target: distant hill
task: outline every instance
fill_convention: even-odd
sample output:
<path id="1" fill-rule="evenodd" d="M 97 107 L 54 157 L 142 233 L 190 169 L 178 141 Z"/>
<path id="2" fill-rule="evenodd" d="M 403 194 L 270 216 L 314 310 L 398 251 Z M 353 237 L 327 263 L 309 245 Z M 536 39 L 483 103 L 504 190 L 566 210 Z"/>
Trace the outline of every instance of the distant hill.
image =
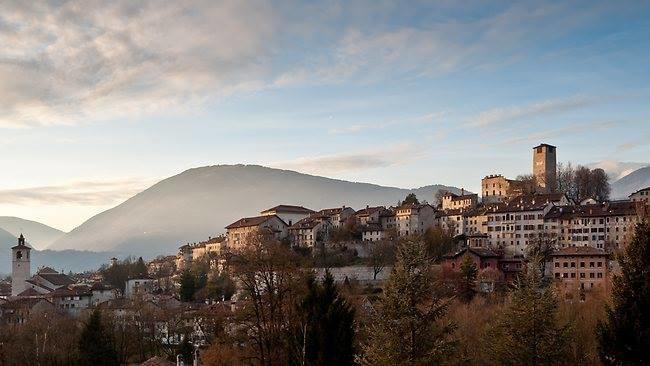
<path id="1" fill-rule="evenodd" d="M 3 229 L 0 229 L 0 274 L 8 274 L 11 270 L 11 247 L 17 245 L 17 238 L 7 231 Z"/>
<path id="2" fill-rule="evenodd" d="M 65 232 L 59 230 L 35 221 L 27 220 L 15 217 L 4 216 L 0 216 L 0 227 L 10 233 L 15 237 L 18 237 L 22 232 L 34 249 L 45 249 L 52 243 L 65 235 Z"/>
<path id="3" fill-rule="evenodd" d="M 637 191 L 643 188 L 650 187 L 650 166 L 638 169 L 618 180 L 613 183 L 611 187 L 612 188 L 611 197 L 614 198 L 626 198 L 632 193 Z"/>
<path id="4" fill-rule="evenodd" d="M 225 226 L 242 217 L 255 216 L 262 210 L 280 204 L 302 205 L 309 208 L 317 209 L 347 205 L 357 209 L 370 205 L 394 205 L 409 193 L 414 192 L 420 200 L 433 201 L 436 190 L 444 189 L 459 193 L 458 188 L 434 185 L 413 189 L 403 189 L 364 183 L 357 183 L 304 174 L 296 172 L 251 165 L 220 165 L 191 169 L 164 180 L 115 207 L 93 217 L 52 244 L 48 249 L 57 250 L 68 249 L 117 252 L 150 257 L 160 254 L 175 253 L 179 245 L 188 242 L 196 242 L 223 232 Z"/>

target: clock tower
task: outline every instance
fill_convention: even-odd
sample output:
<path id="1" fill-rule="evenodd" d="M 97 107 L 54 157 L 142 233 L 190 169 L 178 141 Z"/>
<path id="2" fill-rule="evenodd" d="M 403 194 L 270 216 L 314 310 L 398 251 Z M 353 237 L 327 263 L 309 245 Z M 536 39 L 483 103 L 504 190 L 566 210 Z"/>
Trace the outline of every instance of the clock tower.
<path id="1" fill-rule="evenodd" d="M 12 247 L 12 296 L 18 295 L 26 289 L 26 280 L 31 277 L 30 262 L 30 254 L 31 248 L 25 244 L 25 239 L 22 233 L 18 239 L 18 245 Z"/>

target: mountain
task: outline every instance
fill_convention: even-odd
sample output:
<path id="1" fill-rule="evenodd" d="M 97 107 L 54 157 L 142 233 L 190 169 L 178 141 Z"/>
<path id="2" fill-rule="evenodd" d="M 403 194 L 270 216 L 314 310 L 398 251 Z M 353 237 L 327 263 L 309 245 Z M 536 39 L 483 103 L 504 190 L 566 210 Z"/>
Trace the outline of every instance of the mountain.
<path id="1" fill-rule="evenodd" d="M 5 230 L 10 233 L 15 237 L 17 237 L 22 233 L 34 248 L 39 249 L 44 249 L 52 243 L 65 235 L 65 232 L 59 230 L 35 221 L 27 220 L 15 217 L 4 216 L 0 216 L 0 228 Z"/>
<path id="2" fill-rule="evenodd" d="M 599 168 L 603 169 L 608 175 L 611 181 L 616 181 L 638 169 L 645 167 L 650 165 L 649 163 L 629 162 L 624 162 L 609 160 L 606 160 L 595 163 L 586 164 L 590 169 Z"/>
<path id="3" fill-rule="evenodd" d="M 183 243 L 200 241 L 224 232 L 224 227 L 242 217 L 257 216 L 262 210 L 281 204 L 301 205 L 313 209 L 348 206 L 358 209 L 370 205 L 394 205 L 409 193 L 414 193 L 422 200 L 433 201 L 435 192 L 440 188 L 458 192 L 458 188 L 434 185 L 413 189 L 403 189 L 364 183 L 357 183 L 253 165 L 221 165 L 191 169 L 164 180 L 131 198 L 118 206 L 93 217 L 52 244 L 48 249 L 57 250 L 68 249 L 117 252 L 150 257 L 161 254 L 174 253 Z"/>
<path id="4" fill-rule="evenodd" d="M 611 184 L 612 191 L 611 194 L 611 198 L 625 198 L 642 188 L 650 187 L 650 166 L 636 170 Z"/>
<path id="5" fill-rule="evenodd" d="M 17 245 L 17 238 L 6 230 L 0 229 L 0 274 L 8 274 L 11 270 L 11 247 Z"/>

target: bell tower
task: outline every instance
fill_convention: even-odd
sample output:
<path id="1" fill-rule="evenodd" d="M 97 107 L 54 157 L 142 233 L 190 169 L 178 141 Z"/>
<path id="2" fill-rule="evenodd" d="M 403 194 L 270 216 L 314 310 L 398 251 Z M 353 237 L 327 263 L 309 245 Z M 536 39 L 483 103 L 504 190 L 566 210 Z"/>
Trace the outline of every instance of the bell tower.
<path id="1" fill-rule="evenodd" d="M 31 248 L 25 244 L 25 239 L 22 233 L 18 239 L 18 245 L 12 247 L 12 296 L 18 295 L 26 289 L 26 283 L 25 281 L 31 277 L 30 262 L 30 254 Z"/>

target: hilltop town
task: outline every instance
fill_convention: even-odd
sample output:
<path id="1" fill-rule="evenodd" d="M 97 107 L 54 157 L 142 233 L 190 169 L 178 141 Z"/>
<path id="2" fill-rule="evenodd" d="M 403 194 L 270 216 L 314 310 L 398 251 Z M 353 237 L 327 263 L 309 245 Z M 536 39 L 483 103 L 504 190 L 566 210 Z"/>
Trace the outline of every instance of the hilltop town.
<path id="1" fill-rule="evenodd" d="M 418 241 L 426 243 L 438 279 L 446 282 L 460 294 L 487 296 L 508 291 L 533 262 L 542 261 L 542 277 L 567 294 L 577 293 L 582 300 L 610 289 L 611 275 L 618 272 L 617 253 L 624 251 L 634 236 L 634 229 L 650 212 L 650 187 L 631 194 L 627 200 L 610 201 L 606 176 L 601 171 L 558 166 L 556 146 L 542 144 L 532 149 L 532 168 L 530 174 L 512 180 L 498 174 L 482 177 L 480 194 L 463 191 L 459 194 L 440 192 L 434 197 L 407 196 L 395 206 L 308 208 L 286 202 L 239 219 L 203 242 L 182 244 L 176 255 L 160 256 L 147 262 L 141 258 L 115 258 L 97 271 L 75 274 L 60 273 L 49 267 L 38 268 L 32 276 L 30 260 L 30 248 L 22 234 L 12 249 L 12 280 L 1 283 L 0 320 L 6 327 L 18 329 L 43 314 L 58 313 L 66 319 L 80 319 L 97 310 L 126 324 L 141 327 L 150 346 L 140 348 L 140 355 L 125 351 L 125 360 L 165 356 L 170 359 L 189 346 L 197 360 L 221 333 L 230 331 L 217 327 L 250 303 L 252 295 L 241 274 L 243 254 L 265 243 L 277 243 L 294 257 L 296 269 L 314 274 L 318 279 L 331 275 L 335 283 L 346 288 L 348 299 L 365 322 L 370 322 L 379 296 L 390 277 L 398 245 Z M 475 268 L 472 281 L 464 291 L 459 283 L 467 268 Z"/>

